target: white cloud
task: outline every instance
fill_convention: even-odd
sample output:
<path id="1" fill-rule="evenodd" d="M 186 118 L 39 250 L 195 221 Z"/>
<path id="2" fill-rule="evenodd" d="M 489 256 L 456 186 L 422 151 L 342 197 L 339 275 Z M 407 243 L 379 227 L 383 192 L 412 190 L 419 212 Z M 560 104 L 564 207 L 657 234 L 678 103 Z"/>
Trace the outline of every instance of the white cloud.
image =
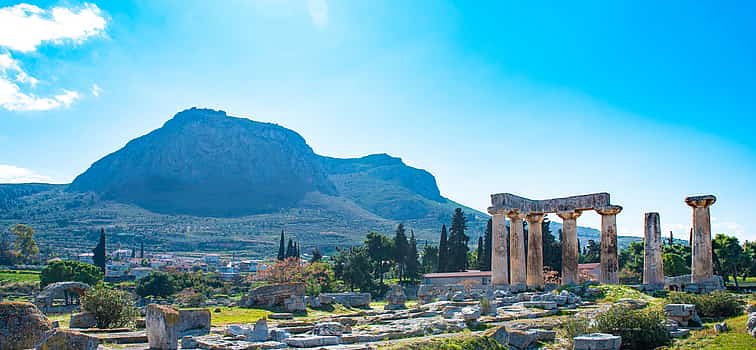
<path id="1" fill-rule="evenodd" d="M 49 10 L 45 10 L 31 4 L 19 4 L 11 7 L 0 8 L 0 45 L 14 51 L 26 52 L 35 51 L 38 46 L 47 41 L 58 43 L 68 40 L 78 43 L 92 36 L 100 35 L 104 32 L 106 21 L 98 7 L 93 4 L 84 4 L 81 8 L 74 10 L 62 7 L 55 7 Z"/>
<path id="2" fill-rule="evenodd" d="M 17 167 L 10 165 L 6 165 L 0 164 L 0 183 L 20 183 L 43 182 L 47 183 L 52 182 L 51 178 L 47 176 L 41 175 L 29 169 Z"/>
<path id="3" fill-rule="evenodd" d="M 104 33 L 106 21 L 98 7 L 93 4 L 85 4 L 80 8 L 74 10 L 62 7 L 57 7 L 47 10 L 28 4 L 21 4 L 0 9 L 0 48 L 7 52 L 0 52 L 0 107 L 12 111 L 43 111 L 69 106 L 81 96 L 78 92 L 65 89 L 51 97 L 41 97 L 30 91 L 36 87 L 39 81 L 22 69 L 21 64 L 11 56 L 10 51 L 31 52 L 44 42 L 59 44 L 68 41 L 79 43 L 90 37 Z M 93 85 L 93 95 L 97 91 Z"/>
<path id="4" fill-rule="evenodd" d="M 91 88 L 91 94 L 96 97 L 99 97 L 100 93 L 103 91 L 97 84 L 93 84 Z"/>
<path id="5" fill-rule="evenodd" d="M 329 19 L 329 14 L 328 5 L 326 0 L 307 0 L 309 14 L 313 23 L 317 28 L 322 30 L 328 25 Z"/>

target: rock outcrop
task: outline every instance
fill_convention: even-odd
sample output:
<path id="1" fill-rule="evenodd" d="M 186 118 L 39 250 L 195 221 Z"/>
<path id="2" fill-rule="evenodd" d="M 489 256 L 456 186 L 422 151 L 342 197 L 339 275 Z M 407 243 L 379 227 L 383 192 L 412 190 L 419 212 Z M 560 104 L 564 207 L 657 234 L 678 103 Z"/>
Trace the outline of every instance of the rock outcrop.
<path id="1" fill-rule="evenodd" d="M 48 335 L 53 329 L 53 325 L 47 318 L 34 304 L 21 302 L 0 302 L 0 350 L 12 350 L 33 348 L 40 344 Z"/>

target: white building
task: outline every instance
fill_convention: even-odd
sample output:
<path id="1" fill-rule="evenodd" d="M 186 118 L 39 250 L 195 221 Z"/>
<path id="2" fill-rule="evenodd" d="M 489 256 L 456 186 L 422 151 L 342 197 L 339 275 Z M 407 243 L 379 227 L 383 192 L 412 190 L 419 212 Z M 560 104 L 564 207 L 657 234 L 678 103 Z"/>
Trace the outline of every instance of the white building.
<path id="1" fill-rule="evenodd" d="M 77 255 L 77 259 L 78 261 L 90 264 L 94 264 L 93 258 L 94 254 L 92 253 L 83 253 Z"/>
<path id="2" fill-rule="evenodd" d="M 117 250 L 116 250 L 111 253 L 111 257 L 113 260 L 120 261 L 125 261 L 132 257 L 132 250 L 128 249 L 119 249 Z"/>

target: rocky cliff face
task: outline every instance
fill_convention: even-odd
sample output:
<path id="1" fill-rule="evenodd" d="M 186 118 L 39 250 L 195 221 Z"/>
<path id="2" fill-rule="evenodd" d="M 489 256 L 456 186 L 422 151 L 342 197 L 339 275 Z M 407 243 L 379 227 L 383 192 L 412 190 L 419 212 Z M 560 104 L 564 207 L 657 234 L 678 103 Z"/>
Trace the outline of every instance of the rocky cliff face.
<path id="1" fill-rule="evenodd" d="M 121 149 L 97 161 L 85 172 L 76 178 L 67 190 L 77 192 L 98 192 L 106 199 L 135 204 L 158 213 L 183 214 L 202 216 L 235 216 L 269 212 L 293 206 L 308 192 L 317 191 L 326 194 L 336 194 L 335 187 L 329 180 L 319 159 L 301 136 L 293 131 L 276 125 L 228 116 L 225 112 L 193 108 L 179 113 L 157 130 L 131 141 Z"/>

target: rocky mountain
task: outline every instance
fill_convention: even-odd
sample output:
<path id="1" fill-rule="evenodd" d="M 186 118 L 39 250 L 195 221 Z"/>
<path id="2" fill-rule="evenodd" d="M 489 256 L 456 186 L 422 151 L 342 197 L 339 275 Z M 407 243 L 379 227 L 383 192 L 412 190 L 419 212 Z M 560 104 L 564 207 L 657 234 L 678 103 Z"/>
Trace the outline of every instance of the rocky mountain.
<path id="1" fill-rule="evenodd" d="M 42 237 L 52 242 L 83 242 L 100 226 L 109 227 L 118 239 L 126 244 L 145 238 L 167 250 L 223 249 L 229 248 L 255 250 L 275 243 L 274 236 L 283 228 L 295 235 L 305 247 L 316 246 L 326 249 L 361 242 L 368 231 L 375 230 L 391 234 L 396 223 L 403 222 L 423 240 L 437 240 L 441 224 L 449 222 L 454 208 L 461 207 L 467 212 L 471 236 L 477 237 L 485 226 L 487 215 L 442 197 L 432 173 L 406 165 L 401 159 L 384 154 L 369 155 L 361 158 L 341 159 L 316 155 L 299 134 L 278 125 L 229 116 L 223 111 L 193 108 L 178 113 L 160 128 L 129 142 L 122 148 L 98 160 L 68 186 L 37 184 L 0 186 L 0 204 L 8 209 L 0 214 L 0 225 L 26 221 L 38 227 Z"/>

